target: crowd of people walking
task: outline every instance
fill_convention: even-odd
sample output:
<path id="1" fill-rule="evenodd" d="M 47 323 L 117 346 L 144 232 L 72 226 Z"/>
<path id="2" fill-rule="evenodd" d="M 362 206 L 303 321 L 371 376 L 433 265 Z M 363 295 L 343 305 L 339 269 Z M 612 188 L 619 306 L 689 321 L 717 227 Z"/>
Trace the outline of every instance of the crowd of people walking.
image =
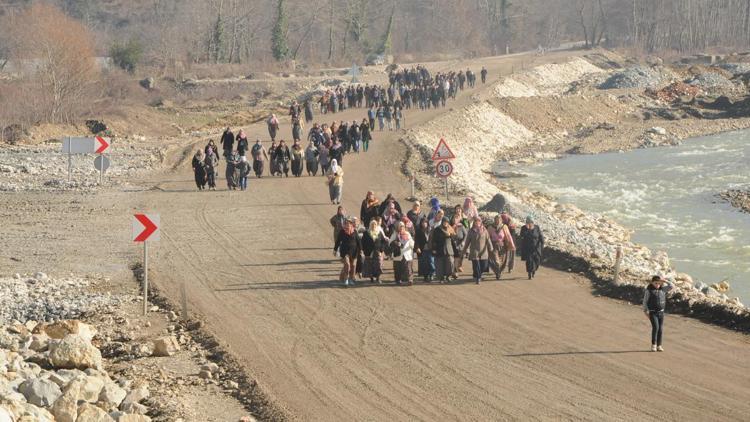
<path id="1" fill-rule="evenodd" d="M 427 283 L 433 282 L 448 283 L 459 278 L 464 271 L 464 261 L 470 262 L 473 283 L 480 284 L 488 273 L 494 274 L 496 280 L 500 280 L 503 273 L 514 270 L 515 253 L 519 244 L 521 257 L 526 263 L 526 271 L 529 279 L 533 279 L 541 262 L 544 245 L 544 236 L 530 215 L 519 232 L 508 213 L 499 213 L 487 227 L 472 198 L 467 197 L 463 204 L 450 208 L 443 207 L 437 198 L 431 198 L 428 210 L 423 210 L 421 202 L 417 201 L 404 213 L 399 202 L 389 193 L 382 201 L 372 192 L 368 192 L 362 202 L 358 216 L 348 215 L 344 207 L 339 206 L 335 215 L 329 220 L 333 230 L 333 255 L 340 256 L 343 266 L 339 277 L 344 286 L 351 286 L 358 280 L 369 280 L 373 283 L 381 283 L 384 270 L 384 261 L 392 259 L 395 284 L 413 284 L 415 267 L 417 276 Z"/>

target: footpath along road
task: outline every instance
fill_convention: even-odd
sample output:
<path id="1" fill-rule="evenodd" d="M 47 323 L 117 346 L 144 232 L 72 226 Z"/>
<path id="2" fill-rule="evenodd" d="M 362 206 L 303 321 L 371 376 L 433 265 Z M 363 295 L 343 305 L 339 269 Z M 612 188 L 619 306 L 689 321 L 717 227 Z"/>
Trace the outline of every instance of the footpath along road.
<path id="1" fill-rule="evenodd" d="M 749 337 L 678 316 L 667 316 L 665 353 L 648 353 L 649 322 L 636 306 L 592 296 L 586 279 L 544 267 L 533 282 L 525 279 L 521 270 L 499 282 L 488 281 L 479 286 L 465 281 L 448 285 L 415 284 L 411 287 L 363 284 L 344 290 L 337 280 L 340 264 L 332 255 L 332 230 L 327 221 L 335 212 L 322 177 L 250 179 L 248 192 L 196 192 L 188 161 L 174 171 L 152 181 L 156 189 L 131 195 L 140 210 L 161 214 L 162 238 L 153 248 L 151 280 L 175 303 L 179 303 L 179 283 L 186 282 L 190 308 L 202 316 L 208 330 L 218 337 L 292 419 L 316 421 L 353 420 L 483 420 L 534 419 L 637 420 L 746 420 L 750 410 L 750 345 Z M 344 205 L 355 216 L 366 190 L 395 194 L 407 208 L 408 183 L 398 169 L 406 149 L 398 142 L 399 132 L 377 132 L 369 153 L 345 156 Z M 408 126 L 423 123 L 440 114 L 442 110 L 407 114 Z M 247 128 L 249 140 L 268 138 L 264 123 Z M 321 120 L 362 119 L 362 110 L 353 110 Z M 448 107 L 469 103 L 471 93 L 465 93 Z M 495 60 L 496 69 L 509 68 L 511 61 Z M 285 119 L 281 137 L 292 134 Z"/>

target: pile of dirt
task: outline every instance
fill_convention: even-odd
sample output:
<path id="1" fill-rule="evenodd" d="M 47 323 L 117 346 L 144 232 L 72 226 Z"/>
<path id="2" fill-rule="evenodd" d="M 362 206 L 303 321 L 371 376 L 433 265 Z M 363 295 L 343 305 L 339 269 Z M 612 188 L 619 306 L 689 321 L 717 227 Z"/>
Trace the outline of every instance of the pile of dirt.
<path id="1" fill-rule="evenodd" d="M 539 66 L 515 76 L 509 77 L 494 87 L 494 94 L 499 97 L 523 97 L 542 96 L 560 94 L 568 90 L 570 84 L 586 75 L 605 72 L 604 70 L 581 58 L 576 58 L 568 62 L 548 64 Z"/>
<path id="2" fill-rule="evenodd" d="M 651 89 L 646 89 L 646 94 L 656 99 L 666 102 L 672 102 L 684 97 L 695 97 L 701 93 L 700 87 L 694 84 L 689 84 L 682 82 L 675 82 L 665 87 L 657 90 Z"/>
<path id="3" fill-rule="evenodd" d="M 714 89 L 731 90 L 735 88 L 735 84 L 730 80 L 722 75 L 712 72 L 707 72 L 695 76 L 685 82 L 691 85 L 697 86 L 705 90 L 708 89 Z"/>

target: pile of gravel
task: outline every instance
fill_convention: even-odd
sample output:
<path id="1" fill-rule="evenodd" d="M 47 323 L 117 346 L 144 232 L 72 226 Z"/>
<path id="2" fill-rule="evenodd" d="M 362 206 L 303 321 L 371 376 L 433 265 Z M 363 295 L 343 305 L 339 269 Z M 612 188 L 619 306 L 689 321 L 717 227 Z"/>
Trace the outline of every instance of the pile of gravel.
<path id="1" fill-rule="evenodd" d="M 717 88 L 722 89 L 731 89 L 735 86 L 728 78 L 716 73 L 708 72 L 693 77 L 690 79 L 686 80 L 686 83 L 706 89 L 713 89 Z"/>
<path id="2" fill-rule="evenodd" d="M 0 324 L 7 324 L 17 320 L 23 323 L 27 321 L 55 321 L 63 319 L 74 319 L 100 310 L 104 310 L 121 304 L 132 299 L 108 294 L 92 293 L 90 289 L 97 281 L 83 278 L 72 278 L 52 279 L 43 273 L 39 272 L 31 276 L 22 276 L 18 274 L 11 278 L 7 277 L 0 277 L 0 301 L 3 305 L 0 309 Z"/>
<path id="3" fill-rule="evenodd" d="M 663 77 L 659 71 L 649 67 L 643 66 L 634 66 L 614 73 L 601 84 L 599 85 L 599 89 L 612 89 L 635 88 L 654 88 L 660 85 L 663 81 Z"/>
<path id="4" fill-rule="evenodd" d="M 736 76 L 737 75 L 744 74 L 750 72 L 750 63 L 724 63 L 716 65 L 716 66 L 729 72 Z"/>

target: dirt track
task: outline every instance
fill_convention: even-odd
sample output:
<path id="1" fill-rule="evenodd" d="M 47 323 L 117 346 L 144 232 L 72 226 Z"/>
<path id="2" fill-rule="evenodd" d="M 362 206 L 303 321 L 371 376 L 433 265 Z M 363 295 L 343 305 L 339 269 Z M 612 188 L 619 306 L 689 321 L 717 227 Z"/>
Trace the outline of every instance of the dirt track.
<path id="1" fill-rule="evenodd" d="M 647 353 L 649 324 L 637 307 L 591 295 L 586 279 L 544 268 L 531 283 L 518 273 L 497 283 L 401 286 L 364 284 L 343 290 L 336 280 L 340 268 L 333 256 L 329 217 L 335 213 L 322 178 L 250 179 L 248 192 L 196 192 L 188 164 L 162 178 L 149 181 L 156 189 L 100 199 L 99 206 L 114 198 L 114 222 L 126 222 L 131 208 L 159 212 L 162 217 L 162 242 L 153 245 L 152 278 L 163 293 L 179 303 L 179 283 L 186 282 L 190 308 L 204 319 L 209 330 L 222 340 L 293 420 L 501 420 L 516 419 L 659 420 L 746 420 L 750 410 L 750 341 L 749 337 L 680 317 L 667 317 L 665 353 Z M 398 171 L 402 149 L 395 134 L 384 137 L 377 131 L 370 153 L 345 157 L 345 206 L 355 215 L 366 190 L 373 189 L 380 195 L 390 192 L 403 199 L 408 185 Z M 360 110 L 337 115 L 336 119 L 362 118 Z M 406 121 L 411 125 L 435 116 L 434 111 Z M 253 126 L 248 137 L 266 136 L 264 127 Z M 95 243 L 81 246 L 85 252 L 95 248 Z"/>

